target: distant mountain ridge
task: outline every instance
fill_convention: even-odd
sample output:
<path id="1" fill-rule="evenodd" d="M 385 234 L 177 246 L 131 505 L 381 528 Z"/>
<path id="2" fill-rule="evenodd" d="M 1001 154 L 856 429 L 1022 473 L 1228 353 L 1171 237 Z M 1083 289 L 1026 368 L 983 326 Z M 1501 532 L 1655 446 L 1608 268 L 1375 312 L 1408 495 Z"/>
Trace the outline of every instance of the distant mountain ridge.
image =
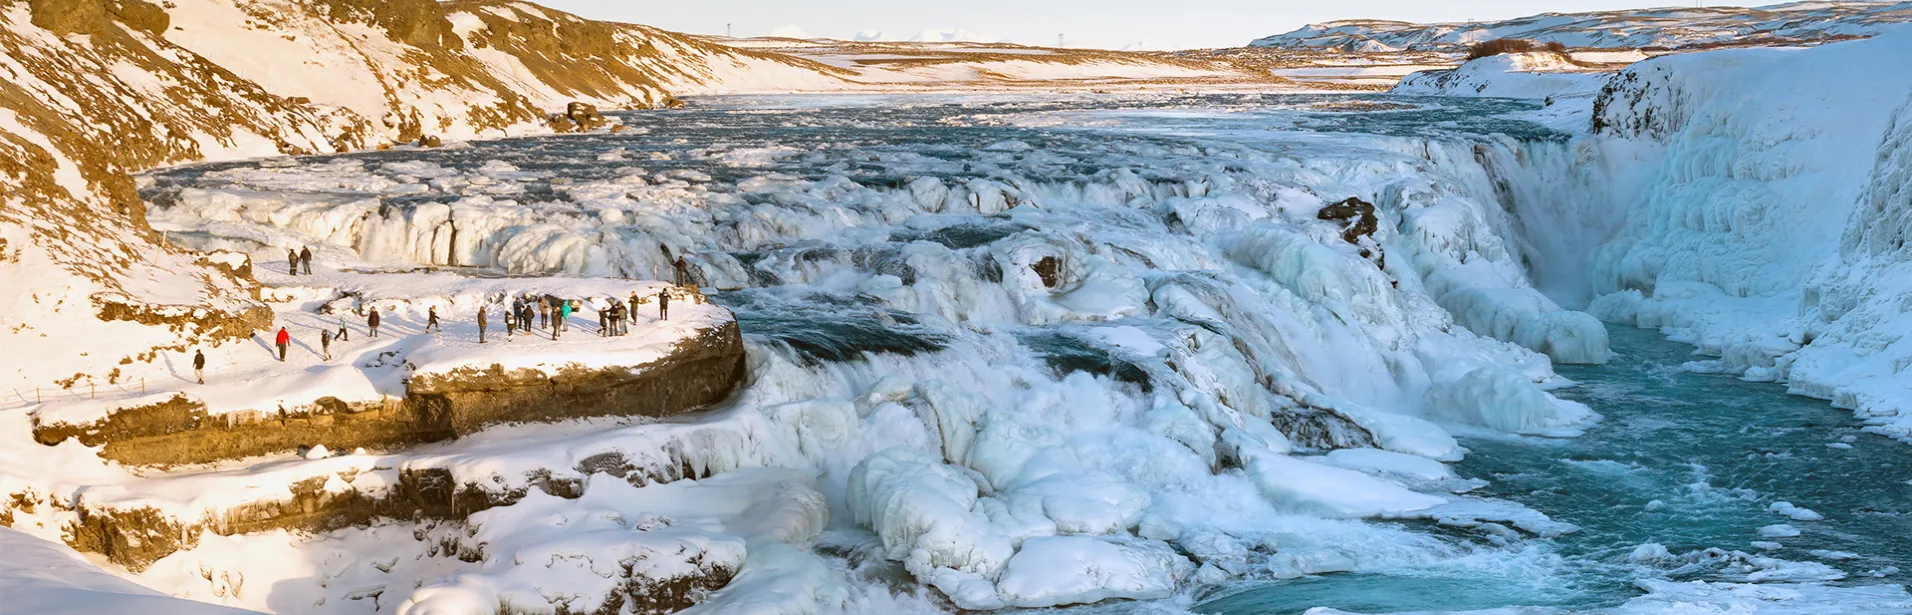
<path id="1" fill-rule="evenodd" d="M 1332 48 L 1356 52 L 1378 52 L 1408 49 L 1425 50 L 1449 50 L 1496 38 L 1518 38 L 1561 43 L 1575 48 L 1651 48 L 1686 49 L 1747 44 L 1813 44 L 1874 36 L 1893 24 L 1912 22 L 1912 2 L 1839 1 L 1835 2 L 1801 2 L 1760 7 L 1685 7 L 1577 13 L 1546 13 L 1507 20 L 1426 24 L 1381 20 L 1344 20 L 1317 24 L 1250 42 L 1251 47 Z"/>

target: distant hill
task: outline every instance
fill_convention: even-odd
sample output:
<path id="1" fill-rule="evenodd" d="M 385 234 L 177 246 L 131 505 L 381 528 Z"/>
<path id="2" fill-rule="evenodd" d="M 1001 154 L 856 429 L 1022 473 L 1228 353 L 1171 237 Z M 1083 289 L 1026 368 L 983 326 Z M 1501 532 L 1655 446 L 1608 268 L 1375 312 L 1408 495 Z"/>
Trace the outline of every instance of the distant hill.
<path id="1" fill-rule="evenodd" d="M 1251 47 L 1331 48 L 1355 52 L 1373 52 L 1403 50 L 1449 50 L 1496 38 L 1518 38 L 1560 43 L 1577 48 L 1648 48 L 1685 49 L 1746 45 L 1806 45 L 1873 36 L 1892 24 L 1912 22 L 1912 2 L 1846 2 L 1802 2 L 1754 8 L 1734 7 L 1670 8 L 1580 13 L 1550 13 L 1499 21 L 1424 24 L 1379 20 L 1345 20 L 1309 25 L 1291 32 L 1252 41 Z"/>

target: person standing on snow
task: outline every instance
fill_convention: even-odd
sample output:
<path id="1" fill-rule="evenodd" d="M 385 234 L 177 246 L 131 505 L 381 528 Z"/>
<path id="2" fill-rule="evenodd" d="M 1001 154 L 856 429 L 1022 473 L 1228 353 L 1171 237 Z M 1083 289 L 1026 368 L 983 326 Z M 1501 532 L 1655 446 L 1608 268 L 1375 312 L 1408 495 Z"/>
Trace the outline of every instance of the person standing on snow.
<path id="1" fill-rule="evenodd" d="M 308 247 L 302 246 L 299 255 L 299 259 L 302 265 L 304 275 L 312 275 L 311 264 L 312 255 Z"/>
<path id="2" fill-rule="evenodd" d="M 200 385 L 204 385 L 203 370 L 205 363 L 205 358 L 202 350 L 196 349 L 193 361 L 194 371 L 195 377 Z"/>
<path id="3" fill-rule="evenodd" d="M 378 338 L 378 329 L 380 322 L 380 317 L 377 309 L 374 305 L 370 310 L 367 320 L 370 338 Z"/>
<path id="4" fill-rule="evenodd" d="M 322 355 L 324 361 L 330 361 L 329 346 L 331 339 L 331 332 L 327 330 L 322 330 L 320 339 L 322 350 Z"/>
<path id="5" fill-rule="evenodd" d="M 289 271 L 289 275 L 298 276 L 298 257 L 296 252 L 288 248 L 287 259 Z"/>
<path id="6" fill-rule="evenodd" d="M 670 299 L 669 288 L 659 292 L 659 320 L 668 320 L 668 310 Z"/>
<path id="7" fill-rule="evenodd" d="M 482 344 L 486 343 L 485 336 L 487 325 L 487 309 L 482 304 L 477 314 L 477 320 L 479 335 L 479 343 Z"/>
<path id="8" fill-rule="evenodd" d="M 282 327 L 277 333 L 275 343 L 277 348 L 279 361 L 284 362 L 286 358 L 287 348 L 290 342 L 290 337 L 286 328 Z"/>
<path id="9" fill-rule="evenodd" d="M 674 275 L 674 281 L 676 285 L 683 286 L 689 284 L 688 263 L 682 256 L 678 256 L 673 263 Z"/>
<path id="10" fill-rule="evenodd" d="M 608 337 L 611 333 L 609 319 L 610 309 L 608 306 L 604 308 L 596 310 L 599 322 L 599 333 L 601 337 Z"/>
<path id="11" fill-rule="evenodd" d="M 334 337 L 341 341 L 349 341 L 349 334 L 348 324 L 345 316 L 342 312 L 337 315 L 338 321 L 338 331 Z"/>
<path id="12" fill-rule="evenodd" d="M 553 330 L 553 340 L 557 339 L 559 335 L 565 328 L 572 310 L 572 306 L 568 300 L 560 300 L 558 310 L 554 313 Z"/>
<path id="13" fill-rule="evenodd" d="M 442 333 L 442 327 L 440 324 L 434 305 L 428 308 L 428 319 L 425 328 L 425 332 L 431 332 Z"/>
<path id="14" fill-rule="evenodd" d="M 638 315 L 637 312 L 637 307 L 640 303 L 639 295 L 636 291 L 632 291 L 628 302 L 629 312 L 629 320 L 631 324 L 636 324 Z"/>
<path id="15" fill-rule="evenodd" d="M 542 329 L 550 326 L 549 319 L 550 306 L 547 300 L 539 299 L 537 302 L 538 318 L 539 328 Z"/>
<path id="16" fill-rule="evenodd" d="M 505 323 L 507 326 L 507 340 L 509 341 L 514 338 L 516 331 L 516 325 L 519 312 L 519 306 L 516 302 L 507 306 L 507 312 L 505 318 Z"/>

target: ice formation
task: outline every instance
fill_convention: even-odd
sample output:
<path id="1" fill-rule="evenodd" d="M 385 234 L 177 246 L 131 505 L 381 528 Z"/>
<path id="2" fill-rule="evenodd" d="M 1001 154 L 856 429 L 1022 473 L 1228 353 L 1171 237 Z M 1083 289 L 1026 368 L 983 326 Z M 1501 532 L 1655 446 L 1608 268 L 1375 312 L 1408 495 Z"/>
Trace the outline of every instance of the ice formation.
<path id="1" fill-rule="evenodd" d="M 412 299 L 396 316 L 410 323 L 425 304 L 466 320 L 477 298 L 526 285 L 591 284 L 591 276 L 655 279 L 684 274 L 738 314 L 751 344 L 750 385 L 720 413 L 679 424 L 619 426 L 591 436 L 531 426 L 410 454 L 320 456 L 270 467 L 287 483 L 319 476 L 336 490 L 374 492 L 398 480 L 394 468 L 440 468 L 507 501 L 471 515 L 450 545 L 485 546 L 474 562 L 442 562 L 421 544 L 393 564 L 338 573 L 357 580 L 433 573 L 444 580 L 376 598 L 415 613 L 450 612 L 476 603 L 581 608 L 648 593 L 635 579 L 735 577 L 697 609 L 832 609 L 871 597 L 803 545 L 827 525 L 872 536 L 857 552 L 892 563 L 962 608 L 1037 607 L 1171 596 L 1198 579 L 1211 583 L 1264 570 L 1291 577 L 1448 556 L 1446 546 L 1354 519 L 1407 518 L 1546 536 L 1567 530 L 1532 511 L 1463 494 L 1476 486 L 1443 467 L 1466 453 L 1439 424 L 1560 435 L 1592 419 L 1583 408 L 1554 398 L 1551 360 L 1597 362 L 1607 351 L 1590 320 L 1545 298 L 1522 272 L 1534 253 L 1501 203 L 1519 186 L 1496 180 L 1533 146 L 1490 138 L 1356 135 L 1333 146 L 1274 151 L 1225 139 L 1186 144 L 1133 137 L 1121 122 L 1102 135 L 1044 132 L 1043 123 L 1078 116 L 1100 122 L 1092 105 L 1011 114 L 1015 137 L 990 136 L 954 152 L 914 143 L 806 146 L 804 142 L 658 146 L 648 161 L 615 139 L 588 142 L 600 152 L 593 167 L 554 166 L 482 145 L 400 157 L 351 157 L 209 167 L 148 180 L 151 221 L 178 243 L 251 253 L 261 276 L 295 305 L 321 299 L 330 277 L 301 281 L 271 270 L 283 244 L 308 244 L 342 274 L 436 281 L 417 267 L 544 277 L 462 281 L 445 299 Z M 89 505 L 216 515 L 228 502 L 177 500 L 175 488 L 249 479 L 263 467 L 150 483 Z M 150 573 L 230 604 L 260 606 L 257 595 L 174 578 L 179 570 L 230 566 L 218 550 L 256 537 L 211 537 L 153 563 Z M 539 354 L 477 347 L 416 349 L 409 361 L 432 369 Z M 1376 230 L 1352 240 L 1319 210 L 1350 195 L 1376 204 Z M 855 109 L 800 116 L 772 108 L 757 119 L 855 126 Z M 602 473 L 609 454 L 638 469 L 625 481 Z M 356 600 L 327 585 L 303 594 L 341 604 Z M 923 111 L 969 123 L 955 103 Z M 779 479 L 764 467 L 793 469 L 814 482 Z"/>
<path id="2" fill-rule="evenodd" d="M 314 588 L 315 565 L 255 571 L 252 587 L 276 580 L 328 609 L 365 598 L 432 615 L 487 605 L 568 610 L 645 592 L 629 580 L 733 576 L 695 608 L 708 612 L 832 611 L 876 597 L 809 545 L 827 540 L 858 567 L 899 569 L 960 608 L 981 610 L 1171 597 L 1186 586 L 1256 575 L 1285 578 L 1466 557 L 1430 535 L 1361 519 L 1415 519 L 1507 540 L 1573 530 L 1516 504 L 1479 497 L 1443 464 L 1466 454 L 1447 430 L 1570 437 L 1598 419 L 1586 406 L 1559 398 L 1552 364 L 1608 361 L 1603 320 L 1662 327 L 1720 357 L 1688 368 L 1779 381 L 1869 412 L 1883 430 L 1904 435 L 1902 313 L 1905 142 L 1905 75 L 1843 80 L 1821 68 L 1904 51 L 1905 34 L 1804 51 L 1732 51 L 1650 60 L 1618 76 L 1589 113 L 1599 131 L 1544 135 L 1229 133 L 1166 140 L 1152 122 L 1078 101 L 1009 101 L 1010 111 L 980 111 L 966 99 L 911 107 L 909 121 L 973 128 L 936 145 L 856 132 L 868 115 L 769 104 L 718 108 L 679 143 L 651 133 L 511 148 L 479 144 L 431 155 L 380 155 L 212 166 L 147 178 L 153 224 L 184 245 L 273 257 L 281 245 L 309 243 L 343 268 L 428 279 L 421 266 L 485 276 L 670 278 L 681 256 L 687 277 L 737 314 L 749 334 L 751 386 L 713 414 L 664 423 L 499 429 L 473 441 L 389 455 L 329 454 L 140 481 L 71 447 L 48 449 L 75 461 L 62 475 L 0 487 L 56 494 L 87 486 L 87 502 L 197 517 L 234 504 L 180 496 L 195 488 L 264 499 L 308 479 L 340 492 L 389 485 L 400 470 L 433 468 L 515 498 L 449 526 L 349 529 L 323 537 L 362 553 L 395 536 L 401 560 L 336 564 Z M 212 535 L 141 572 L 197 598 L 278 609 L 207 570 L 231 570 L 241 546 L 299 551 L 299 537 Z M 1680 554 L 1644 544 L 1629 557 L 1636 565 L 1718 567 L 1747 582 L 1821 582 L 1839 574 L 1829 567 L 1714 549 Z M 1376 205 L 1377 228 L 1352 239 L 1320 210 L 1351 196 Z M 1748 590 L 1654 582 L 1629 609 Z M 1798 78 L 1747 100 L 1716 95 L 1775 68 Z M 434 552 L 434 544 L 485 545 L 470 561 Z M 763 134 L 720 140 L 699 132 L 741 124 Z M 663 478 L 601 465 L 610 452 Z M 1782 502 L 1770 510 L 1802 522 L 1817 514 Z M 331 578 L 378 586 L 390 594 L 356 594 Z M 1758 538 L 1794 538 L 1799 527 L 1762 527 Z M 1841 144 L 1883 135 L 1879 148 L 1855 153 Z M 295 282 L 265 273 L 277 293 L 301 294 Z M 1785 124 L 1761 118 L 1800 106 Z"/>

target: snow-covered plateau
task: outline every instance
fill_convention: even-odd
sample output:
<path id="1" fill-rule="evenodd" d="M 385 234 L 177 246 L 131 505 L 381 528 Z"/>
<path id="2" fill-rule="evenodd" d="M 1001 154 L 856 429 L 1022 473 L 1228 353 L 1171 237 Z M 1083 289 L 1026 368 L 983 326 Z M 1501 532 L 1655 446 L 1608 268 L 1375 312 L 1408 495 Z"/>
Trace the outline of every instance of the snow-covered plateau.
<path id="1" fill-rule="evenodd" d="M 64 19 L 19 4 L 1 8 L 8 68 L 50 103 L 0 97 L 0 338 L 11 391 L 0 403 L 0 613 L 932 613 L 1071 607 L 1088 613 L 1912 613 L 1902 461 L 1912 459 L 1912 28 L 1808 48 L 1711 50 L 1645 59 L 1615 73 L 1543 53 L 1493 56 L 1441 73 L 1416 73 L 1389 94 L 1087 91 L 694 96 L 668 112 L 672 94 L 883 88 L 888 83 L 1233 79 L 1227 65 L 1089 53 L 1069 60 L 1031 61 L 960 45 L 854 54 L 812 40 L 806 53 L 742 49 L 636 26 L 602 25 L 521 3 L 369 4 L 338 0 L 336 8 L 180 0 Z M 571 75 L 529 58 L 551 51 L 519 45 L 567 27 L 601 70 Z M 1862 425 L 1807 400 L 1751 402 L 1765 382 L 1851 410 Z M 569 315 L 504 325 L 520 300 L 564 303 Z M 607 107 L 603 125 L 578 114 L 541 116 L 571 99 Z M 123 127 L 131 145 L 114 152 L 75 145 Z M 61 80 L 58 57 L 98 69 L 96 79 Z M 190 37 L 195 29 L 248 31 L 237 39 Z M 274 59 L 317 53 L 293 75 Z M 313 251 L 311 272 L 288 263 L 288 251 Z M 1700 358 L 1631 328 L 1657 329 Z"/>

